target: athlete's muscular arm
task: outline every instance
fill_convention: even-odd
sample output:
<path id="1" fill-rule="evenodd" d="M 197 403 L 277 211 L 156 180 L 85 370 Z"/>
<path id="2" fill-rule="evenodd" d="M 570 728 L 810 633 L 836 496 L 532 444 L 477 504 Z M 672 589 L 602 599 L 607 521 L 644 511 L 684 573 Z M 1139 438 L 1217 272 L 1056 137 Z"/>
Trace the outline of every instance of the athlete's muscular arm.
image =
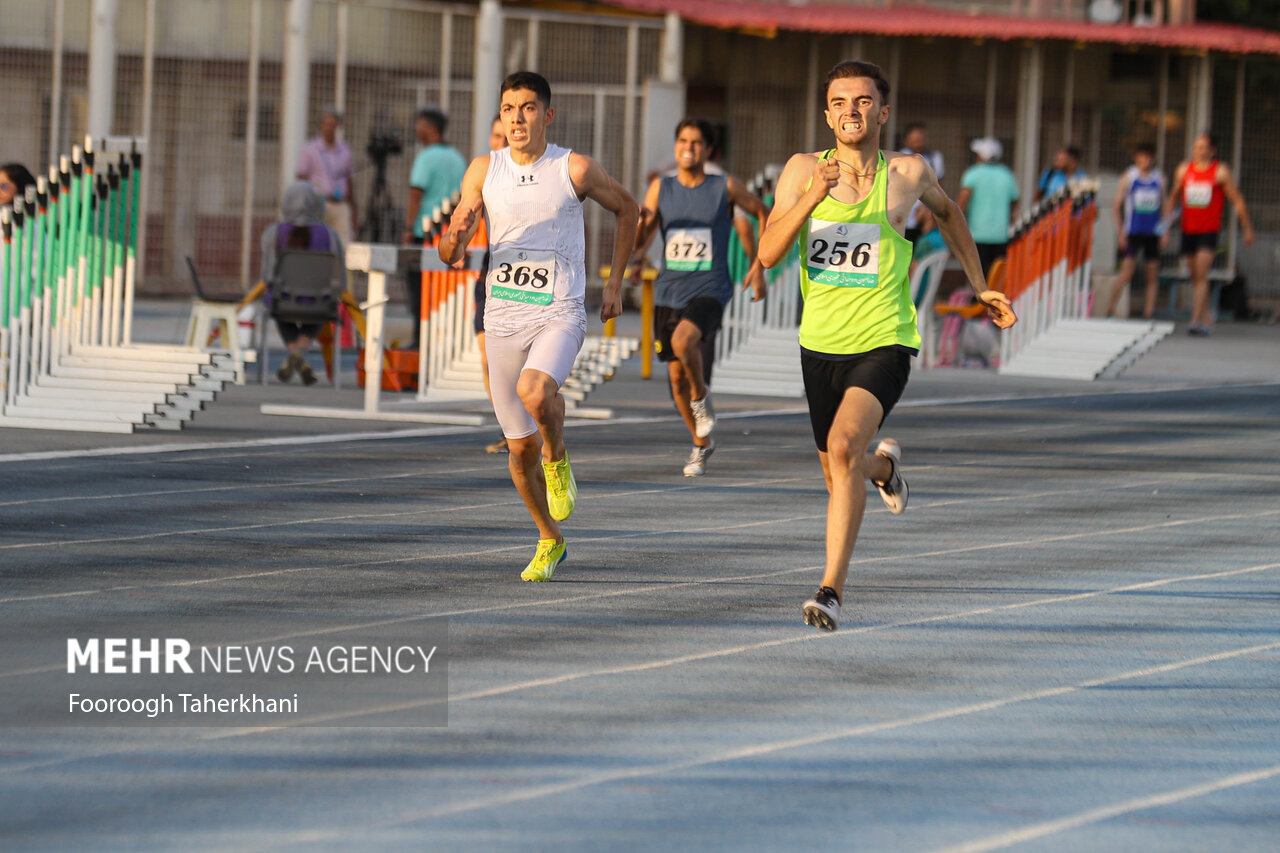
<path id="1" fill-rule="evenodd" d="M 1233 205 L 1242 228 L 1244 241 L 1247 246 L 1253 244 L 1255 236 L 1244 200 L 1231 174 L 1229 167 L 1224 163 L 1219 165 L 1217 172 L 1216 180 L 1223 188 L 1224 195 Z"/>
<path id="2" fill-rule="evenodd" d="M 761 234 L 758 250 L 758 258 L 765 268 L 773 268 L 786 257 L 810 214 L 836 185 L 839 178 L 839 167 L 835 159 L 823 160 L 812 154 L 800 153 L 791 157 L 784 169 L 775 192 L 774 207 L 767 226 Z"/>
<path id="3" fill-rule="evenodd" d="M 634 283 L 639 283 L 645 257 L 651 242 L 658 230 L 660 221 L 657 213 L 660 189 L 660 179 L 655 178 L 650 184 L 646 192 L 643 205 L 639 212 L 639 221 L 636 238 L 636 244 L 632 252 L 627 273 Z"/>
<path id="4" fill-rule="evenodd" d="M 574 153 L 570 155 L 569 167 L 571 180 L 580 197 L 589 197 L 616 216 L 615 237 L 609 278 L 604 289 L 601 311 L 601 320 L 606 321 L 622 314 L 621 287 L 628 259 L 635 244 L 638 225 L 638 206 L 634 198 L 594 160 L 587 156 Z"/>
<path id="5" fill-rule="evenodd" d="M 439 244 L 438 250 L 441 260 L 448 265 L 453 265 L 464 257 L 466 248 L 478 229 L 483 205 L 482 193 L 484 180 L 489 166 L 489 155 L 484 155 L 473 160 L 464 175 L 461 188 L 461 198 L 451 217 L 449 227 Z"/>
<path id="6" fill-rule="evenodd" d="M 753 301 L 759 301 L 766 296 L 766 283 L 763 268 L 758 258 L 757 247 L 749 222 L 735 216 L 734 226 L 747 257 L 751 263 L 743 281 L 744 289 L 751 286 L 753 293 Z M 727 176 L 726 180 L 729 197 L 733 205 L 740 207 L 759 221 L 762 233 L 767 224 L 769 213 L 767 205 L 733 176 Z"/>
<path id="7" fill-rule="evenodd" d="M 977 299 L 986 306 L 993 322 L 1002 329 L 1011 327 L 1017 319 L 1009 301 L 1004 294 L 988 288 L 972 235 L 959 208 L 940 187 L 931 169 L 927 169 L 920 181 L 927 186 L 919 198 L 934 215 L 941 234 L 950 251 L 960 262 Z"/>

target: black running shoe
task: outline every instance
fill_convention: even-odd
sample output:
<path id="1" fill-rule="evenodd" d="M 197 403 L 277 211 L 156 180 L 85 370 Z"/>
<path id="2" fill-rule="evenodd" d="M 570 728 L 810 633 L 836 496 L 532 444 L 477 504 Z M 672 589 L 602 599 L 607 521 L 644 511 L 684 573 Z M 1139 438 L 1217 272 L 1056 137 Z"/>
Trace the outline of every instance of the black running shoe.
<path id="1" fill-rule="evenodd" d="M 803 616 L 805 624 L 811 625 L 822 630 L 831 631 L 836 630 L 841 605 L 836 591 L 830 587 L 821 586 L 811 599 L 805 602 L 803 609 Z"/>

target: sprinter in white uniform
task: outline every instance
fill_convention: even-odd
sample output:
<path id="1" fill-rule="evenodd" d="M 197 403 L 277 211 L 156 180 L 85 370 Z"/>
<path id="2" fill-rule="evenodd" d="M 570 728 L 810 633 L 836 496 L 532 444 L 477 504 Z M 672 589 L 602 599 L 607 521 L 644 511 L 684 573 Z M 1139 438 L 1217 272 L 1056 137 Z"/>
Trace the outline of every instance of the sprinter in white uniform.
<path id="1" fill-rule="evenodd" d="M 460 261 L 483 213 L 487 220 L 491 261 L 486 281 L 485 338 L 492 402 L 508 444 L 511 477 L 540 532 L 536 553 L 520 576 L 527 581 L 548 581 L 568 552 L 558 524 L 573 512 L 578 492 L 563 439 L 564 398 L 558 393 L 583 343 L 585 332 L 585 240 L 582 199 L 591 198 L 616 216 L 612 273 L 604 289 L 601 321 L 621 315 L 621 284 L 638 224 L 638 207 L 634 199 L 591 158 L 548 143 L 545 134 L 554 117 L 548 81 L 534 72 L 516 72 L 503 80 L 499 115 L 510 147 L 474 159 L 464 175 L 461 199 L 439 248 L 440 258 L 449 265 Z"/>

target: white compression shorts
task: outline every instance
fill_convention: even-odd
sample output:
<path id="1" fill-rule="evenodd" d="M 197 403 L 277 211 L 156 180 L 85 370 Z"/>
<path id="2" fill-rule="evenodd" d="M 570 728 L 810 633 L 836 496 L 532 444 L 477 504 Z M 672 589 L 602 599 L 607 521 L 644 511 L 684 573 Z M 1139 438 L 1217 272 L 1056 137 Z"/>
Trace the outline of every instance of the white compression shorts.
<path id="1" fill-rule="evenodd" d="M 584 340 L 585 330 L 571 322 L 551 321 L 544 324 L 528 328 L 509 336 L 485 335 L 485 345 L 494 411 L 505 437 L 511 439 L 524 438 L 538 431 L 536 422 L 525 408 L 517 392 L 517 386 L 522 370 L 535 370 L 551 376 L 559 388 L 568 376 Z"/>

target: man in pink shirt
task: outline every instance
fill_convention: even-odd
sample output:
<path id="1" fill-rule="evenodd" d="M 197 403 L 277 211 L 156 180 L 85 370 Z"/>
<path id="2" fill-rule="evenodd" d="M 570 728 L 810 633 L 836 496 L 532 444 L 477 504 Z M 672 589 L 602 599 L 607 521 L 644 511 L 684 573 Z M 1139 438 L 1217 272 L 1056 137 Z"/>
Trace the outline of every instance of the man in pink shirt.
<path id="1" fill-rule="evenodd" d="M 325 224 L 335 229 L 341 237 L 344 245 L 349 245 L 358 226 L 358 212 L 356 206 L 351 152 L 347 145 L 336 137 L 341 117 L 335 108 L 326 108 L 321 118 L 318 136 L 305 142 L 299 154 L 296 178 L 311 182 L 325 200 Z"/>

